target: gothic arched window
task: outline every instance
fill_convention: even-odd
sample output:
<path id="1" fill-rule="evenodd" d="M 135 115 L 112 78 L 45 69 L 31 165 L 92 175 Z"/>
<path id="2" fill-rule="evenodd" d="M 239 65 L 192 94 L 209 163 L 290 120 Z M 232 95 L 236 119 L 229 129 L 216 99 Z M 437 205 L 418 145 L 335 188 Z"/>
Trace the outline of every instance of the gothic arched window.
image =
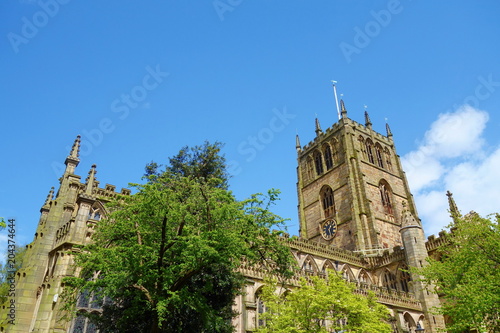
<path id="1" fill-rule="evenodd" d="M 326 218 L 334 216 L 335 212 L 335 207 L 333 191 L 329 186 L 325 186 L 322 190 L 321 194 L 321 198 L 323 207 L 324 217 Z"/>
<path id="2" fill-rule="evenodd" d="M 98 221 L 101 219 L 101 214 L 100 209 L 96 207 L 92 207 L 89 212 L 88 219 L 90 219 Z"/>
<path id="3" fill-rule="evenodd" d="M 360 135 L 358 138 L 359 144 L 360 149 L 363 155 L 363 158 L 366 159 L 367 159 L 366 147 L 364 138 Z"/>
<path id="4" fill-rule="evenodd" d="M 306 178 L 307 180 L 311 180 L 314 179 L 314 168 L 313 163 L 314 165 L 313 159 L 309 156 L 306 161 Z"/>
<path id="5" fill-rule="evenodd" d="M 391 289 L 396 290 L 397 288 L 396 279 L 394 275 L 394 274 L 387 270 L 383 273 L 382 280 L 382 286 L 388 289 Z"/>
<path id="6" fill-rule="evenodd" d="M 262 315 L 266 312 L 266 307 L 262 297 L 262 289 L 260 289 L 256 292 L 255 296 L 256 306 L 257 309 L 256 314 L 256 327 L 264 327 L 265 325 L 265 320 L 264 320 Z"/>
<path id="7" fill-rule="evenodd" d="M 320 152 L 318 151 L 317 150 L 314 154 L 314 158 L 315 164 L 316 172 L 318 176 L 322 174 L 323 173 L 323 169 L 322 156 Z"/>
<path id="8" fill-rule="evenodd" d="M 377 161 L 378 166 L 382 168 L 384 167 L 383 160 L 383 154 L 382 147 L 377 143 L 375 146 L 375 150 Z"/>
<path id="9" fill-rule="evenodd" d="M 333 167 L 333 162 L 332 153 L 331 149 L 329 145 L 324 145 L 324 149 L 323 150 L 325 158 L 326 169 L 329 170 Z"/>
<path id="10" fill-rule="evenodd" d="M 359 282 L 367 284 L 371 283 L 371 280 L 367 272 L 363 270 L 359 275 L 359 279 L 358 277 Z"/>
<path id="11" fill-rule="evenodd" d="M 404 266 L 403 266 L 400 271 L 399 277 L 398 278 L 401 291 L 408 293 L 410 291 L 409 286 L 409 281 L 411 281 L 411 278 L 407 270 L 408 268 Z"/>
<path id="12" fill-rule="evenodd" d="M 371 140 L 369 139 L 368 138 L 365 142 L 365 143 L 367 158 L 369 162 L 374 164 L 373 148 L 373 144 Z"/>
<path id="13" fill-rule="evenodd" d="M 88 317 L 84 315 L 84 312 L 80 312 L 76 318 L 73 323 L 72 333 L 94 333 L 98 332 L 96 325 L 92 322 L 90 321 Z"/>
<path id="14" fill-rule="evenodd" d="M 307 258 L 304 262 L 302 266 L 302 269 L 308 272 L 314 272 L 313 259 L 309 258 Z"/>
<path id="15" fill-rule="evenodd" d="M 379 184 L 379 188 L 381 197 L 381 201 L 384 209 L 384 213 L 389 216 L 393 216 L 393 212 L 392 199 L 391 200 L 392 195 L 390 187 L 388 183 L 382 180 Z"/>
<path id="16" fill-rule="evenodd" d="M 349 267 L 345 266 L 342 272 L 342 278 L 348 281 L 355 281 L 354 275 L 353 274 Z"/>
<path id="17" fill-rule="evenodd" d="M 88 289 L 83 289 L 78 296 L 76 306 L 79 311 L 78 315 L 73 322 L 70 333 L 94 333 L 98 332 L 97 327 L 90 318 L 92 316 L 101 315 L 103 305 L 111 303 L 111 299 L 103 295 L 101 287 L 91 291 Z M 97 276 L 95 273 L 93 276 L 88 278 L 87 281 L 91 281 L 97 278 L 98 279 L 102 278 L 102 275 Z"/>

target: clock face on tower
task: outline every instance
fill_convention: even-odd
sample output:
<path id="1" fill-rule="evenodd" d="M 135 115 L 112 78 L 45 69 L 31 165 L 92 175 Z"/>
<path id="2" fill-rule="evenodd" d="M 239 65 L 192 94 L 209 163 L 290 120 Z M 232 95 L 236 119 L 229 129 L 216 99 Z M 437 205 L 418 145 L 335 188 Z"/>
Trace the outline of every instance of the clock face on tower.
<path id="1" fill-rule="evenodd" d="M 337 224 L 335 220 L 333 219 L 326 219 L 320 226 L 321 233 L 322 237 L 326 240 L 329 240 L 333 239 L 336 233 L 337 229 Z"/>

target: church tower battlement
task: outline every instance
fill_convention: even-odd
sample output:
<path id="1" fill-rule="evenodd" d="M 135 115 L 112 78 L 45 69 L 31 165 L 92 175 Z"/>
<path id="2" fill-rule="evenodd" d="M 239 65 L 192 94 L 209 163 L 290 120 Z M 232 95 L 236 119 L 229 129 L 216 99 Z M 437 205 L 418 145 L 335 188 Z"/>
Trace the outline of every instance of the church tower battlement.
<path id="1" fill-rule="evenodd" d="M 386 136 L 373 130 L 369 115 L 365 110 L 365 124 L 363 125 L 348 118 L 344 101 L 340 100 L 341 119 L 323 132 L 316 118 L 316 136 L 312 142 L 301 148 L 298 135 L 296 145 L 298 155 L 297 182 L 300 228 L 300 237 L 368 255 L 380 254 L 384 250 L 403 245 L 399 231 L 401 227 L 401 202 L 405 201 L 413 215 L 417 216 L 416 208 L 394 144 L 392 132 L 386 123 Z"/>

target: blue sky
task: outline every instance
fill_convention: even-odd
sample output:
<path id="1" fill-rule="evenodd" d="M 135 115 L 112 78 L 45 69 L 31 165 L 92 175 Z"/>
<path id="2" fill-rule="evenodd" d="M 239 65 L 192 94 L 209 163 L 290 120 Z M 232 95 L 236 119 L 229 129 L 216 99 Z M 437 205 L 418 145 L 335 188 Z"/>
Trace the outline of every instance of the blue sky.
<path id="1" fill-rule="evenodd" d="M 297 235 L 295 134 L 299 134 L 303 146 L 314 138 L 314 117 L 318 117 L 324 130 L 337 120 L 330 80 L 338 80 L 338 93 L 343 95 L 350 118 L 362 123 L 366 104 L 375 130 L 384 133 L 387 119 L 394 134 L 397 150 L 403 158 L 420 214 L 428 234 L 437 232 L 448 223 L 445 191 L 450 188 L 463 212 L 474 209 L 483 214 L 499 211 L 500 182 L 496 173 L 500 165 L 499 134 L 500 120 L 500 42 L 500 1 L 456 1 L 452 3 L 429 1 L 272 1 L 246 0 L 188 1 L 156 0 L 133 1 L 5 0 L 0 3 L 0 92 L 3 103 L 0 178 L 0 216 L 17 218 L 17 243 L 31 242 L 41 207 L 50 188 L 58 185 L 62 165 L 77 134 L 85 141 L 76 173 L 85 178 L 92 164 L 97 164 L 97 176 L 101 184 L 115 184 L 119 190 L 130 182 L 139 182 L 148 161 L 164 162 L 183 146 L 218 140 L 225 143 L 224 153 L 232 166 L 231 188 L 239 199 L 271 188 L 280 188 L 283 196 L 274 211 L 289 220 L 289 232 Z"/>

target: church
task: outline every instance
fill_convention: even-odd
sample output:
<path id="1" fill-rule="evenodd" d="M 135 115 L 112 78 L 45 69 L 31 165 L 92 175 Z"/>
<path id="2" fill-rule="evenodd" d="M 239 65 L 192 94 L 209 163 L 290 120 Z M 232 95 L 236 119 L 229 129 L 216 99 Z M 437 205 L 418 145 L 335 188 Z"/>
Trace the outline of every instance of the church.
<path id="1" fill-rule="evenodd" d="M 301 276 L 326 274 L 327 269 L 336 270 L 347 280 L 356 284 L 356 293 L 365 294 L 369 290 L 375 292 L 379 302 L 387 306 L 391 314 L 390 323 L 394 332 L 437 332 L 445 327 L 444 318 L 430 311 L 441 303 L 438 295 L 427 289 L 418 277 L 408 271 L 408 267 L 421 267 L 444 241 L 442 236 L 425 238 L 421 222 L 388 125 L 385 134 L 374 132 L 368 113 L 364 115 L 364 124 L 351 120 L 341 99 L 339 120 L 324 131 L 316 118 L 316 136 L 313 141 L 303 146 L 296 136 L 298 213 L 300 224 L 299 237 L 289 239 L 287 243 L 300 269 L 290 286 L 297 285 Z M 119 195 L 130 195 L 130 190 L 124 188 L 118 191 L 114 185 L 106 184 L 102 186 L 96 177 L 96 168 L 94 164 L 85 179 L 75 173 L 79 160 L 80 137 L 77 137 L 65 162 L 66 167 L 57 191 L 52 188 L 40 210 L 41 214 L 33 242 L 28 244 L 23 266 L 16 275 L 15 325 L 8 323 L 6 306 L 1 311 L 0 332 L 30 332 L 93 333 L 99 330 L 82 314 L 70 321 L 61 320 L 61 279 L 72 272 L 72 251 L 75 246 L 90 243 L 95 227 L 106 213 L 104 203 Z M 259 318 L 266 309 L 259 296 L 264 282 L 265 272 L 255 267 L 243 265 L 240 269 L 247 279 L 243 292 L 235 299 L 234 308 L 238 314 L 233 321 L 236 333 L 252 332 L 265 323 Z M 99 307 L 90 296 L 78 301 L 79 312 L 100 312 Z M 455 205 L 449 193 L 450 207 Z"/>

